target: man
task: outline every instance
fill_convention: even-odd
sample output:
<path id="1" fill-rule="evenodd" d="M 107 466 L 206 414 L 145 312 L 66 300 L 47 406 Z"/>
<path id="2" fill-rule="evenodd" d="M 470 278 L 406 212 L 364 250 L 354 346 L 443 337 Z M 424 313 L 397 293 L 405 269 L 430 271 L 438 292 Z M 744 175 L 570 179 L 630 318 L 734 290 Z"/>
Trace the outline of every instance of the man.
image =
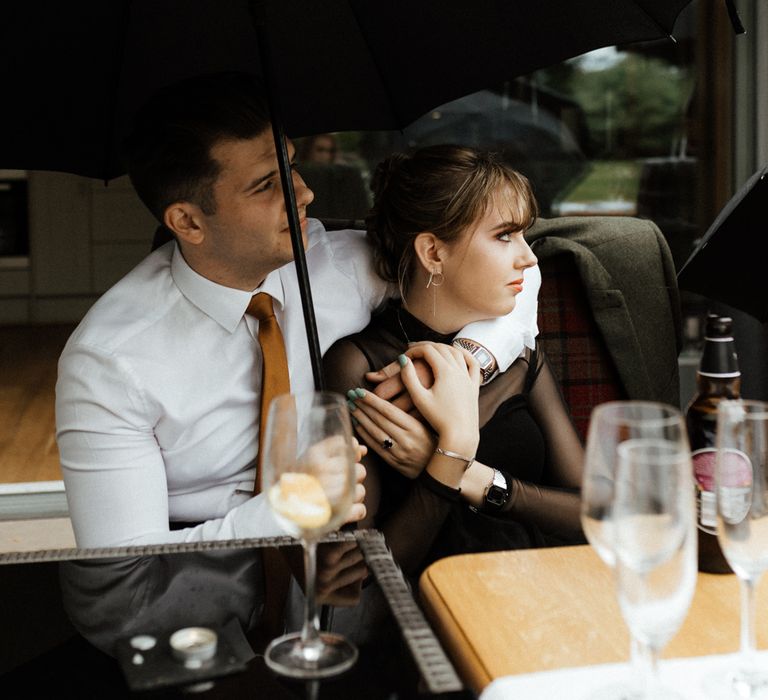
<path id="1" fill-rule="evenodd" d="M 269 294 L 284 339 L 292 392 L 312 389 L 312 377 L 285 207 L 266 105 L 255 80 L 239 73 L 195 78 L 165 89 L 140 110 L 126 148 L 129 174 L 139 197 L 177 239 L 153 252 L 95 304 L 71 337 L 60 359 L 56 406 L 58 441 L 71 518 L 78 545 L 87 547 L 283 535 L 262 495 L 253 496 L 258 450 L 262 359 L 258 339 L 259 322 L 245 311 L 256 293 Z M 363 232 L 328 232 L 305 214 L 313 195 L 295 171 L 294 184 L 312 284 L 321 348 L 324 352 L 336 339 L 361 329 L 389 291 L 374 273 Z M 460 335 L 475 338 L 494 351 L 501 369 L 505 369 L 534 335 L 538 272 L 527 283 L 528 297 L 505 323 L 479 324 L 478 335 L 468 328 Z M 364 508 L 358 502 L 349 519 L 362 519 Z"/>

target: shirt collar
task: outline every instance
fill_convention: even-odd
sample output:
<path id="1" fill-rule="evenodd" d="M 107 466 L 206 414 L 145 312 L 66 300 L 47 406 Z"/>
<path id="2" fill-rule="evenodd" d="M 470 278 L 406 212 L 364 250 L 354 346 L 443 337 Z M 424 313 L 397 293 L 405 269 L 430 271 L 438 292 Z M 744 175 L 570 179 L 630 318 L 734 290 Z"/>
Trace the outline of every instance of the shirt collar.
<path id="1" fill-rule="evenodd" d="M 268 274 L 261 286 L 249 294 L 249 302 L 251 297 L 257 293 L 262 292 L 269 294 L 273 299 L 274 303 L 273 308 L 281 310 L 284 308 L 285 300 L 285 296 L 282 279 L 280 273 L 281 268 Z M 291 266 L 295 264 L 292 262 L 287 264 Z"/>
<path id="2" fill-rule="evenodd" d="M 265 292 L 272 296 L 280 309 L 284 306 L 284 291 L 278 270 L 270 273 L 260 287 L 250 292 L 227 287 L 216 283 L 195 272 L 188 264 L 181 253 L 179 246 L 175 245 L 171 262 L 171 274 L 175 283 L 185 298 L 229 332 L 234 332 L 241 320 L 253 295 L 258 292 Z"/>

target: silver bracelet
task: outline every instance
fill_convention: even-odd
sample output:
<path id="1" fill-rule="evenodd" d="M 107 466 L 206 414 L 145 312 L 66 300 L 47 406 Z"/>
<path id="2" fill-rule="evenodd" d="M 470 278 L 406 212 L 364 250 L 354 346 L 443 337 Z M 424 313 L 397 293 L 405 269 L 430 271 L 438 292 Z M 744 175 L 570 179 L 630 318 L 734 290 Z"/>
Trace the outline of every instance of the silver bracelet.
<path id="1" fill-rule="evenodd" d="M 434 453 L 462 461 L 466 463 L 465 471 L 469 469 L 474 462 L 476 457 L 468 458 L 459 454 L 449 450 L 445 450 L 437 446 Z"/>

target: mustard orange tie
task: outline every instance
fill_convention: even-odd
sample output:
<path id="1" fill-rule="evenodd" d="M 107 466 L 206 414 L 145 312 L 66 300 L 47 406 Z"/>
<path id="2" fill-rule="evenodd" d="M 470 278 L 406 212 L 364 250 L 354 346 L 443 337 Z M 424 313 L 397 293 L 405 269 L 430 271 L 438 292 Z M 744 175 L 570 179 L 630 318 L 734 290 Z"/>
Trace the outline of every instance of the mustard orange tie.
<path id="1" fill-rule="evenodd" d="M 262 482 L 262 465 L 264 450 L 262 449 L 266 435 L 266 424 L 269 407 L 273 397 L 290 392 L 290 383 L 287 359 L 283 335 L 274 313 L 272 297 L 265 293 L 255 294 L 245 311 L 259 320 L 258 339 L 261 348 L 263 361 L 260 412 L 259 446 L 257 471 L 253 494 L 260 494 Z"/>
<path id="2" fill-rule="evenodd" d="M 274 397 L 290 391 L 289 373 L 283 335 L 274 313 L 272 297 L 265 293 L 260 293 L 253 296 L 245 312 L 259 320 L 258 339 L 262 355 L 262 375 L 259 428 L 259 445 L 256 475 L 254 485 L 254 495 L 260 493 L 262 488 L 262 466 L 266 436 L 266 425 L 269 406 Z M 265 597 L 262 624 L 268 640 L 282 633 L 284 611 L 287 597 L 291 571 L 282 553 L 276 548 L 266 548 L 261 551 L 263 561 L 265 581 Z"/>

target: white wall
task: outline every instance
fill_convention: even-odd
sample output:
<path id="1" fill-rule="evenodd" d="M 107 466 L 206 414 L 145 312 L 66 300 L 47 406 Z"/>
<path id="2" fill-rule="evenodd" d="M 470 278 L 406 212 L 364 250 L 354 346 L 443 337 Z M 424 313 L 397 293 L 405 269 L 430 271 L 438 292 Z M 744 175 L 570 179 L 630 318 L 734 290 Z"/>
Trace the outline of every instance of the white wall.
<path id="1" fill-rule="evenodd" d="M 30 255 L 28 260 L 7 261 L 0 269 L 0 323 L 53 323 L 78 321 L 98 297 L 149 253 L 156 223 L 138 199 L 126 177 L 116 179 L 105 186 L 102 182 L 61 173 L 29 172 L 28 177 L 29 195 Z"/>

